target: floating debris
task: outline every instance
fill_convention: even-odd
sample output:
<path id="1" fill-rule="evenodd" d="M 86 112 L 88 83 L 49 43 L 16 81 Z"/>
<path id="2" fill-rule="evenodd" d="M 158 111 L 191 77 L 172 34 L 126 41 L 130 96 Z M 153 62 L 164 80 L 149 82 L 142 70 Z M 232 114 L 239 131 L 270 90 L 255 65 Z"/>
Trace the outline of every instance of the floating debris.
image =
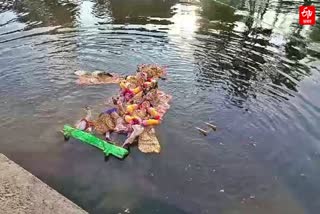
<path id="1" fill-rule="evenodd" d="M 119 83 L 122 79 L 119 75 L 112 73 L 100 71 L 95 71 L 91 73 L 86 71 L 76 71 L 75 74 L 76 75 L 78 76 L 77 84 L 84 85 L 106 84 L 115 84 Z"/>
<path id="2" fill-rule="evenodd" d="M 199 132 L 206 136 L 207 136 L 208 132 L 205 130 L 198 127 L 195 127 Z"/>
<path id="3" fill-rule="evenodd" d="M 250 198 L 251 199 L 255 199 L 256 197 L 254 195 L 250 195 L 249 199 Z"/>
<path id="4" fill-rule="evenodd" d="M 210 123 L 206 122 L 205 123 L 206 125 L 215 131 L 217 130 L 217 126 L 214 125 Z"/>
<path id="5" fill-rule="evenodd" d="M 214 125 L 210 123 L 206 122 L 205 123 L 208 127 L 209 129 L 210 127 L 210 130 L 206 129 L 198 128 L 200 127 L 195 127 L 197 130 L 205 136 L 209 135 L 208 134 L 211 130 L 216 131 L 217 129 L 218 128 Z"/>
<path id="6" fill-rule="evenodd" d="M 248 144 L 254 147 L 258 146 L 257 145 L 255 142 L 251 142 Z"/>
<path id="7" fill-rule="evenodd" d="M 155 134 L 155 132 L 154 128 L 148 128 L 150 129 L 146 129 L 139 137 L 139 142 L 138 146 L 139 150 L 145 153 L 152 153 L 152 152 L 156 153 L 160 153 L 161 149 L 160 144 Z"/>
<path id="8" fill-rule="evenodd" d="M 136 74 L 124 77 L 112 73 L 97 71 L 91 73 L 83 71 L 78 71 L 74 73 L 78 76 L 77 84 L 86 85 L 103 84 L 116 83 L 120 85 L 120 92 L 118 96 L 111 98 L 112 102 L 109 102 L 107 108 L 99 114 L 98 118 L 94 119 L 90 108 L 86 108 L 86 116 L 77 122 L 76 128 L 80 130 L 104 135 L 107 141 L 112 141 L 110 133 L 127 134 L 128 136 L 122 146 L 126 148 L 133 144 L 138 139 L 138 149 L 145 153 L 159 153 L 161 149 L 160 144 L 157 138 L 153 127 L 161 123 L 165 114 L 170 107 L 169 103 L 173 97 L 167 94 L 162 91 L 158 90 L 158 80 L 164 78 L 166 72 L 164 68 L 157 65 L 152 65 L 144 64 L 137 67 Z"/>

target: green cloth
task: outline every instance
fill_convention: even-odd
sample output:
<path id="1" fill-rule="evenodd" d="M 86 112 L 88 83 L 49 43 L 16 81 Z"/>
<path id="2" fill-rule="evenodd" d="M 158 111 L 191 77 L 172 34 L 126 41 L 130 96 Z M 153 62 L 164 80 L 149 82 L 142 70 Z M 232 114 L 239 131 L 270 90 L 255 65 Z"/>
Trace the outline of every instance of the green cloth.
<path id="1" fill-rule="evenodd" d="M 101 139 L 96 137 L 93 135 L 89 133 L 72 127 L 68 125 L 64 125 L 64 127 L 63 132 L 66 137 L 72 137 L 90 145 L 94 146 L 98 148 L 103 151 L 106 156 L 109 156 L 110 154 L 114 156 L 122 159 L 129 153 L 127 149 L 114 145 Z"/>

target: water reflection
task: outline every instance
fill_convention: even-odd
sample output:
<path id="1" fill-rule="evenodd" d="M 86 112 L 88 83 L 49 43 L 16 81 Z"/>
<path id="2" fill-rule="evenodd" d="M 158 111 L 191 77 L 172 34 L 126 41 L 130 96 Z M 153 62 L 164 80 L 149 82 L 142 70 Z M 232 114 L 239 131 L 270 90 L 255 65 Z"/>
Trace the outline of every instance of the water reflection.
<path id="1" fill-rule="evenodd" d="M 181 1 L 175 0 L 102 0 L 82 1 L 48 0 L 37 1 L 27 0 L 1 4 L 0 21 L 0 97 L 1 135 L 10 136 L 1 140 L 0 149 L 54 187 L 86 208 L 91 213 L 121 212 L 129 205 L 133 212 L 150 213 L 316 213 L 318 205 L 311 199 L 320 193 L 317 182 L 319 178 L 319 117 L 319 75 L 320 67 L 319 24 L 313 27 L 298 26 L 296 10 L 301 2 L 277 0 L 220 0 Z M 173 95 L 174 102 L 163 124 L 158 130 L 160 140 L 163 145 L 163 153 L 159 156 L 145 156 L 134 151 L 126 161 L 104 163 L 94 150 L 76 143 L 64 144 L 56 132 L 63 124 L 81 116 L 83 106 L 89 104 L 100 111 L 105 98 L 117 92 L 115 86 L 96 86 L 84 88 L 74 85 L 73 71 L 77 69 L 94 70 L 107 70 L 127 74 L 135 70 L 137 63 L 151 63 L 168 65 L 169 79 L 161 84 L 161 88 Z M 219 131 L 207 137 L 198 136 L 193 127 L 212 119 L 219 125 Z M 256 196 L 254 200 L 247 200 L 252 195 Z"/>
<path id="2" fill-rule="evenodd" d="M 302 27 L 294 24 L 296 26 L 287 39 L 289 42 L 280 42 L 286 39 L 279 36 L 279 31 L 274 32 L 273 28 L 278 19 L 282 14 L 277 12 L 273 22 L 269 20 L 269 16 L 264 16 L 270 12 L 267 8 L 269 1 L 265 2 L 264 6 L 257 9 L 254 2 L 249 1 L 249 16 L 236 15 L 241 13 L 232 8 L 214 1 L 202 1 L 204 10 L 202 11 L 202 15 L 211 21 L 208 29 L 201 29 L 207 32 L 212 32 L 212 35 L 220 40 L 214 41 L 199 38 L 199 41 L 205 43 L 201 46 L 207 49 L 207 53 L 213 56 L 208 59 L 207 56 L 195 55 L 199 61 L 201 74 L 199 81 L 203 80 L 210 85 L 217 79 L 225 78 L 231 81 L 227 88 L 232 93 L 230 97 L 247 99 L 249 95 L 254 97 L 259 93 L 268 94 L 272 96 L 286 98 L 287 93 L 283 86 L 291 90 L 296 91 L 297 83 L 310 73 L 309 68 L 298 61 L 303 59 L 306 55 L 305 49 L 307 45 L 301 33 Z M 280 1 L 278 8 L 284 7 Z M 215 13 L 205 12 L 207 11 L 220 11 Z M 257 21 L 256 17 L 262 18 Z M 274 23 L 270 25 L 265 23 Z M 284 53 L 278 52 L 282 50 Z"/>
<path id="3" fill-rule="evenodd" d="M 146 24 L 150 23 L 157 24 L 167 24 L 171 23 L 165 18 L 169 18 L 173 15 L 173 11 L 171 11 L 171 7 L 178 1 L 176 0 L 167 0 L 163 1 L 155 0 L 126 0 L 124 1 L 110 0 L 110 5 L 113 17 L 114 17 L 114 23 L 118 24 L 122 24 L 126 23 L 131 24 Z"/>
<path id="4" fill-rule="evenodd" d="M 71 26 L 75 23 L 75 16 L 77 12 L 77 5 L 67 0 L 58 1 L 58 0 L 53 1 L 51 0 L 43 0 L 39 1 L 35 0 L 27 0 L 25 1 L 13 1 L 17 3 L 13 9 L 17 11 L 21 15 L 18 19 L 22 22 L 26 22 L 31 24 L 35 24 L 43 26 L 57 26 L 55 25 Z"/>
<path id="5" fill-rule="evenodd" d="M 108 19 L 108 22 L 111 22 L 112 18 L 112 15 L 110 9 L 110 2 L 107 0 L 97 0 L 93 2 L 94 4 L 93 8 L 92 9 L 92 15 L 98 18 L 103 19 Z"/>
<path id="6" fill-rule="evenodd" d="M 109 6 L 107 3 L 106 5 L 102 4 L 104 2 L 96 1 L 98 2 L 87 1 L 83 1 L 80 5 L 79 9 L 78 18 L 78 23 L 80 24 L 80 28 L 83 27 L 87 27 L 91 26 L 92 27 L 100 23 L 110 23 L 112 20 L 111 15 L 111 11 L 109 10 Z"/>
<path id="7" fill-rule="evenodd" d="M 194 5 L 177 4 L 171 8 L 176 13 L 171 17 L 170 21 L 171 20 L 173 24 L 170 28 L 169 34 L 173 34 L 177 36 L 181 36 L 184 37 L 184 36 L 192 38 L 195 37 L 195 33 L 197 32 L 199 27 L 201 24 L 201 18 L 198 13 L 199 11 L 199 7 Z"/>

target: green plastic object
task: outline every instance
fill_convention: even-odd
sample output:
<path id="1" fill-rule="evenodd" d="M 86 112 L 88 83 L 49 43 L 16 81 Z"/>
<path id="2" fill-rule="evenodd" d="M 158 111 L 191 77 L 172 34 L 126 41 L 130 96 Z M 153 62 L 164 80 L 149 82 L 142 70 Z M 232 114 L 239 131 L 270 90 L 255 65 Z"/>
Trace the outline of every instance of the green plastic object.
<path id="1" fill-rule="evenodd" d="M 74 128 L 69 125 L 64 125 L 63 133 L 66 139 L 67 138 L 72 137 L 90 145 L 94 146 L 102 150 L 106 157 L 107 156 L 112 155 L 116 157 L 121 159 L 125 158 L 128 154 L 129 152 L 127 149 L 114 145 L 99 138 L 98 138 L 91 134 L 87 132 Z"/>

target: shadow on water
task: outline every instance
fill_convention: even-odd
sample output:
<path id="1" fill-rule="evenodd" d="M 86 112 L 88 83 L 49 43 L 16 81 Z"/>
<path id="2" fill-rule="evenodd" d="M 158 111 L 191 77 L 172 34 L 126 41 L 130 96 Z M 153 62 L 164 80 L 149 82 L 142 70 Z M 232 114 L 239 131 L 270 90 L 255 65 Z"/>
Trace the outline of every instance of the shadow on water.
<path id="1" fill-rule="evenodd" d="M 127 208 L 132 213 L 233 213 L 285 214 L 317 213 L 320 207 L 319 196 L 320 160 L 319 132 L 320 102 L 319 92 L 320 74 L 319 22 L 313 27 L 298 26 L 297 7 L 311 2 L 275 0 L 209 0 L 189 1 L 165 0 L 97 0 L 91 1 L 41 0 L 9 1 L 0 1 L 0 114 L 1 118 L 0 133 L 4 137 L 0 144 L 0 150 L 91 213 L 123 213 Z M 158 63 L 168 66 L 169 80 L 160 83 L 160 87 L 174 96 L 172 107 L 157 130 L 162 149 L 161 155 L 143 155 L 135 148 L 125 161 L 112 160 L 105 163 L 99 151 L 73 141 L 65 143 L 57 131 L 66 123 L 72 123 L 83 114 L 82 107 L 89 104 L 98 111 L 103 109 L 104 100 L 117 92 L 117 85 L 80 87 L 75 84 L 73 72 L 78 69 L 115 71 L 124 74 L 132 73 L 140 63 Z M 202 126 L 204 121 L 214 121 L 219 127 L 218 131 L 203 138 L 194 130 L 194 126 Z M 319 15 L 320 3 L 313 2 Z"/>
<path id="2" fill-rule="evenodd" d="M 114 24 L 157 24 L 166 25 L 172 23 L 165 19 L 172 17 L 174 11 L 171 11 L 171 7 L 178 1 L 176 0 L 161 1 L 155 0 L 137 0 L 139 1 L 131 0 L 120 1 L 114 0 L 110 0 L 110 6 L 114 20 Z M 156 18 L 158 19 L 151 19 Z"/>

